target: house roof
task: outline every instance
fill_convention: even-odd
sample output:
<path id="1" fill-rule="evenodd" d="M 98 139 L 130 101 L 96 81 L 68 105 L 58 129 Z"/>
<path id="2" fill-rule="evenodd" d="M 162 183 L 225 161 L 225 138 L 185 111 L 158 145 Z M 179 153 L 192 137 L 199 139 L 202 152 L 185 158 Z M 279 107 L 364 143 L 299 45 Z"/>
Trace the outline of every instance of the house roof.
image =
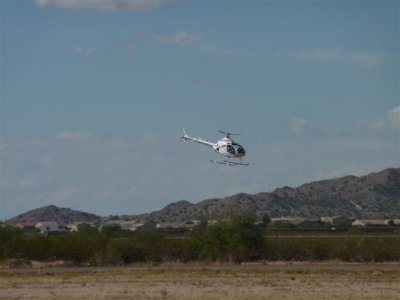
<path id="1" fill-rule="evenodd" d="M 43 221 L 38 223 L 37 222 L 36 227 L 41 226 L 48 226 L 46 227 L 55 226 L 59 226 L 59 224 L 55 221 Z"/>
<path id="2" fill-rule="evenodd" d="M 84 224 L 91 225 L 91 226 L 95 224 L 91 222 L 78 221 L 78 222 L 69 223 L 67 226 L 67 227 L 78 226 Z"/>
<path id="3" fill-rule="evenodd" d="M 279 218 L 271 218 L 271 221 L 274 222 L 278 221 L 285 222 L 295 225 L 298 225 L 307 220 L 303 218 L 289 217 L 281 217 Z M 312 219 L 311 221 L 313 221 Z"/>
<path id="4" fill-rule="evenodd" d="M 355 220 L 355 222 L 359 222 L 364 224 L 367 225 L 386 225 L 386 221 L 383 219 L 357 219 L 359 220 Z"/>
<path id="5" fill-rule="evenodd" d="M 21 228 L 31 227 L 33 227 L 38 223 L 31 222 L 20 222 L 14 225 Z"/>

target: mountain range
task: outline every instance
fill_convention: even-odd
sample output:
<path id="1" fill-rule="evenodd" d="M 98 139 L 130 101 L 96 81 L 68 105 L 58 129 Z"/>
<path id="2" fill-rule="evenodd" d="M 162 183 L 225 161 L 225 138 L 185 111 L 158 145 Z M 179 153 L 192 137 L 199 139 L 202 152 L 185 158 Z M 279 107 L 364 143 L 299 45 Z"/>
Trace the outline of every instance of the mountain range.
<path id="1" fill-rule="evenodd" d="M 298 187 L 283 187 L 270 192 L 263 192 L 256 194 L 248 194 L 242 193 L 222 198 L 207 199 L 195 204 L 182 200 L 168 205 L 161 210 L 139 215 L 124 215 L 119 218 L 126 220 L 151 220 L 159 223 L 168 222 L 179 222 L 197 219 L 204 220 L 223 218 L 236 212 L 244 210 L 253 212 L 259 217 L 267 214 L 271 217 L 296 217 L 312 219 L 324 216 L 334 216 L 341 215 L 353 218 L 400 218 L 400 168 L 390 168 L 363 176 L 349 176 L 306 183 Z M 7 221 L 9 223 L 44 221 L 54 220 L 62 224 L 66 224 L 78 221 L 93 222 L 100 222 L 102 218 L 95 215 L 66 208 L 61 208 L 51 205 L 24 213 Z"/>
<path id="2" fill-rule="evenodd" d="M 253 212 L 259 217 L 267 213 L 270 217 L 296 217 L 312 219 L 324 216 L 334 216 L 341 215 L 354 218 L 400 218 L 400 168 L 391 168 L 359 177 L 353 176 L 317 181 L 305 184 L 295 188 L 286 186 L 270 192 L 263 192 L 256 194 L 249 194 L 241 193 L 223 198 L 208 199 L 195 204 L 183 200 L 168 205 L 160 211 L 130 217 L 134 219 L 141 219 L 152 220 L 156 222 L 166 222 L 183 221 L 193 219 L 210 219 L 221 218 L 236 211 L 244 210 Z"/>

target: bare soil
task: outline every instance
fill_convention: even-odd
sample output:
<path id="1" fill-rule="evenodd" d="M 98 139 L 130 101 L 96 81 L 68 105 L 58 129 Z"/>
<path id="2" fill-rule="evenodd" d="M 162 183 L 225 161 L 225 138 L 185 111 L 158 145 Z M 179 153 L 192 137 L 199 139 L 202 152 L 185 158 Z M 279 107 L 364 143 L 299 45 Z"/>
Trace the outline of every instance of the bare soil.
<path id="1" fill-rule="evenodd" d="M 162 264 L 158 265 L 142 264 L 123 267 L 73 267 L 49 266 L 35 262 L 32 268 L 0 268 L 0 299 L 176 299 L 249 299 L 253 300 L 264 299 L 346 299 L 350 300 L 363 299 L 400 299 L 400 263 L 390 263 L 386 264 L 372 263 L 365 264 L 332 262 L 326 263 L 294 263 L 276 262 L 272 263 L 251 263 L 238 265 L 226 264 Z"/>

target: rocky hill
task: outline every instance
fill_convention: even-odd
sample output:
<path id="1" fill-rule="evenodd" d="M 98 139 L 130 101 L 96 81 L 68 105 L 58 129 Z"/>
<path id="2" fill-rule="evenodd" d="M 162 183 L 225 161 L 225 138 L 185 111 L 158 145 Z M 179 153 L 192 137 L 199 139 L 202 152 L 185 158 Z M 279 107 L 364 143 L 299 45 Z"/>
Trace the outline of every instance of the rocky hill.
<path id="1" fill-rule="evenodd" d="M 400 168 L 391 168 L 359 177 L 353 176 L 348 176 L 340 178 L 311 182 L 298 187 L 283 187 L 269 193 L 265 192 L 252 195 L 243 193 L 219 199 L 208 199 L 196 204 L 183 200 L 169 205 L 159 211 L 130 217 L 133 219 L 144 219 L 159 222 L 166 222 L 183 221 L 193 219 L 209 219 L 220 218 L 241 210 L 253 211 L 258 217 L 266 213 L 273 217 L 291 216 L 295 217 L 312 218 L 340 215 L 357 218 L 400 218 Z"/>
<path id="2" fill-rule="evenodd" d="M 75 222 L 100 222 L 101 218 L 93 214 L 88 213 L 70 209 L 71 208 L 60 208 L 54 205 L 51 205 L 32 210 L 19 215 L 11 219 L 7 220 L 7 223 L 13 224 L 20 223 L 36 223 L 42 221 L 57 221 L 61 225 L 66 225 Z"/>
<path id="3" fill-rule="evenodd" d="M 313 219 L 323 216 L 330 216 L 341 215 L 356 218 L 400 218 L 400 168 L 392 168 L 359 177 L 353 176 L 317 181 L 305 184 L 298 187 L 281 187 L 270 193 L 264 192 L 252 195 L 242 193 L 223 198 L 208 199 L 195 204 L 182 200 L 168 205 L 160 211 L 139 215 L 120 216 L 126 220 L 149 220 L 157 222 L 175 222 L 186 221 L 195 219 L 206 220 L 225 217 L 239 211 L 244 210 L 253 212 L 259 217 L 266 214 L 272 217 L 297 217 Z M 102 218 L 96 215 L 66 208 L 61 208 L 51 205 L 24 213 L 6 221 L 13 224 L 20 222 L 25 223 L 35 223 L 41 221 L 56 221 L 63 225 L 78 221 L 93 222 L 101 222 Z"/>

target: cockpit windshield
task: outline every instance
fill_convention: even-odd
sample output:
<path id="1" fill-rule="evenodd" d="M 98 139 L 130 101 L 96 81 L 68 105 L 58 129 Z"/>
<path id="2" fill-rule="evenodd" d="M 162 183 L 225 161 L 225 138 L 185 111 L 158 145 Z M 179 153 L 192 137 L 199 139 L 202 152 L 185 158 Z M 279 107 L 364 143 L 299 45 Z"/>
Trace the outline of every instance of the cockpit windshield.
<path id="1" fill-rule="evenodd" d="M 237 153 L 241 154 L 245 154 L 244 148 L 239 145 L 238 144 L 236 148 L 237 152 Z"/>
<path id="2" fill-rule="evenodd" d="M 235 149 L 232 145 L 228 144 L 227 147 L 227 151 L 231 154 L 235 155 Z"/>
<path id="3" fill-rule="evenodd" d="M 235 149 L 237 154 L 245 154 L 245 152 L 244 148 L 240 145 L 234 142 L 232 142 L 232 145 Z M 229 151 L 229 150 L 228 148 L 228 152 L 233 153 Z"/>

